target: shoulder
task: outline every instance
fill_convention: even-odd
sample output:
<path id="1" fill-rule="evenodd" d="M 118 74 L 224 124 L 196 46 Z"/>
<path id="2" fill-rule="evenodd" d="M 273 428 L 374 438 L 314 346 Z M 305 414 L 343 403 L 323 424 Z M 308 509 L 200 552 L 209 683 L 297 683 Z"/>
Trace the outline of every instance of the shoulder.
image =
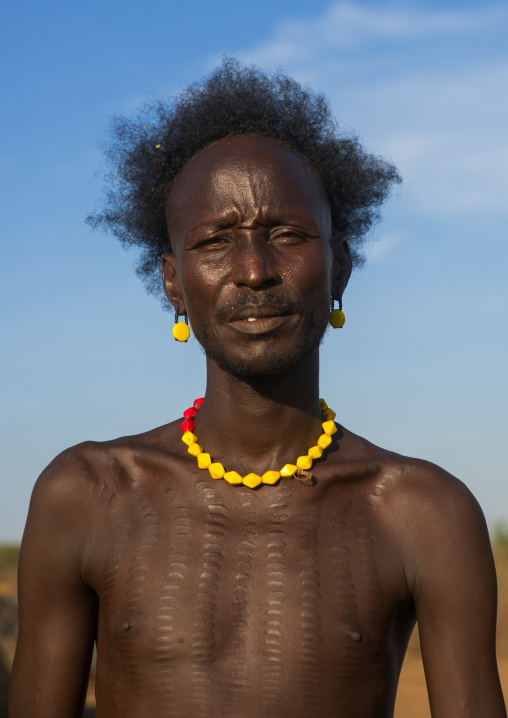
<path id="1" fill-rule="evenodd" d="M 432 531 L 446 530 L 448 534 L 456 530 L 479 523 L 484 526 L 484 518 L 479 504 L 469 489 L 463 482 L 440 467 L 430 462 L 387 452 L 382 464 L 383 468 L 381 479 L 386 506 L 398 515 L 405 526 L 411 528 L 412 533 L 417 533 L 418 527 L 424 528 L 427 535 Z"/>
<path id="2" fill-rule="evenodd" d="M 455 509 L 479 507 L 476 500 L 465 484 L 460 480 L 442 468 L 426 460 L 417 459 L 386 451 L 380 456 L 382 469 L 382 483 L 386 490 L 386 497 L 401 510 L 405 505 L 410 513 L 415 508 L 420 513 L 455 513 Z"/>
<path id="3" fill-rule="evenodd" d="M 429 568 L 431 561 L 435 565 L 437 556 L 452 556 L 459 562 L 462 556 L 470 556 L 474 553 L 482 555 L 490 561 L 490 542 L 483 513 L 476 499 L 464 483 L 440 467 L 428 461 L 412 458 L 382 449 L 345 431 L 345 437 L 349 445 L 347 455 L 360 465 L 364 464 L 373 467 L 364 488 L 375 506 L 380 528 L 391 540 L 407 570 L 408 574 L 415 577 L 417 567 L 422 571 Z"/>
<path id="4" fill-rule="evenodd" d="M 385 477 L 386 489 L 383 493 L 385 512 L 383 518 L 388 529 L 394 537 L 403 563 L 409 588 L 414 597 L 420 595 L 423 584 L 439 591 L 439 584 L 446 584 L 445 577 L 452 570 L 473 577 L 483 575 L 483 580 L 492 575 L 493 564 L 488 530 L 483 513 L 476 499 L 464 483 L 438 466 L 426 461 L 391 455 L 386 462 Z"/>
<path id="5" fill-rule="evenodd" d="M 104 442 L 86 441 L 63 451 L 46 467 L 36 482 L 32 493 L 24 535 L 23 544 L 32 548 L 41 543 L 73 547 L 76 555 L 84 555 L 108 540 L 109 534 L 118 521 L 125 521 L 127 517 L 135 515 L 141 493 L 149 488 L 163 463 L 171 465 L 175 463 L 170 451 L 164 451 L 156 430 L 142 435 L 121 438 Z"/>
<path id="6" fill-rule="evenodd" d="M 31 498 L 27 524 L 28 530 L 32 524 L 40 525 L 42 521 L 49 526 L 58 525 L 60 531 L 64 531 L 67 524 L 70 531 L 76 532 L 85 521 L 88 514 L 93 512 L 95 503 L 105 479 L 111 472 L 111 457 L 107 447 L 97 442 L 84 442 L 63 451 L 45 468 L 35 483 Z"/>
<path id="7" fill-rule="evenodd" d="M 344 455 L 350 462 L 373 467 L 372 472 L 371 488 L 378 500 L 381 507 L 388 513 L 397 512 L 413 522 L 419 517 L 433 517 L 437 520 L 441 517 L 458 521 L 468 513 L 481 514 L 481 510 L 475 498 L 465 484 L 445 470 L 431 462 L 402 455 L 382 448 L 344 429 L 345 449 Z"/>
<path id="8" fill-rule="evenodd" d="M 62 510 L 76 506 L 82 512 L 93 506 L 94 499 L 104 501 L 110 495 L 128 491 L 141 482 L 146 475 L 150 475 L 149 467 L 176 459 L 182 451 L 177 440 L 178 434 L 174 429 L 174 425 L 170 424 L 141 434 L 122 437 L 103 442 L 86 441 L 67 449 L 57 456 L 44 470 L 36 482 L 32 497 L 32 503 L 49 503 Z"/>

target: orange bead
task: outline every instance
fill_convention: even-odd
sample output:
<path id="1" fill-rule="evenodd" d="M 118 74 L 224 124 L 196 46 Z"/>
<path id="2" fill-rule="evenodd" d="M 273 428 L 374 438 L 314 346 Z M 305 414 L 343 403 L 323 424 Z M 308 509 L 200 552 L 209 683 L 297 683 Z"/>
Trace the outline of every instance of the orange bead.
<path id="1" fill-rule="evenodd" d="M 191 443 L 188 448 L 188 453 L 196 457 L 200 454 L 204 452 L 202 448 L 199 444 L 195 443 Z"/>
<path id="2" fill-rule="evenodd" d="M 330 313 L 329 320 L 330 325 L 334 328 L 342 328 L 345 323 L 345 314 L 341 310 L 337 309 L 333 309 Z"/>
<path id="3" fill-rule="evenodd" d="M 203 452 L 203 453 L 198 454 L 197 459 L 198 467 L 201 469 L 206 469 L 210 466 L 211 462 L 211 458 L 209 453 L 207 453 Z"/>
<path id="4" fill-rule="evenodd" d="M 326 449 L 332 442 L 331 436 L 328 434 L 323 434 L 318 438 L 317 443 L 317 445 L 323 449 Z"/>
<path id="5" fill-rule="evenodd" d="M 281 470 L 280 473 L 282 477 L 284 477 L 289 478 L 293 476 L 298 466 L 290 464 L 286 464 Z"/>
<path id="6" fill-rule="evenodd" d="M 173 326 L 172 332 L 173 336 L 177 341 L 182 342 L 186 342 L 189 338 L 190 334 L 190 330 L 188 325 L 182 322 L 179 322 Z"/>
<path id="7" fill-rule="evenodd" d="M 262 476 L 262 482 L 265 484 L 273 485 L 274 484 L 279 480 L 281 476 L 280 472 L 276 471 L 266 471 Z"/>
<path id="8" fill-rule="evenodd" d="M 326 435 L 327 434 L 331 435 L 337 432 L 337 428 L 333 420 L 329 420 L 322 423 L 322 427 Z"/>
<path id="9" fill-rule="evenodd" d="M 309 457 L 310 457 L 315 460 L 321 457 L 323 453 L 323 449 L 319 446 L 318 445 L 311 447 L 308 452 Z"/>
<path id="10" fill-rule="evenodd" d="M 309 470 L 312 466 L 312 459 L 307 455 L 303 456 L 298 457 L 297 462 L 297 467 L 302 470 Z"/>
<path id="11" fill-rule="evenodd" d="M 182 441 L 188 445 L 189 445 L 196 442 L 197 441 L 197 437 L 190 431 L 186 431 L 183 435 L 182 437 Z"/>
<path id="12" fill-rule="evenodd" d="M 216 463 L 211 463 L 208 467 L 209 472 L 213 479 L 223 479 L 225 472 L 223 465 L 218 462 L 214 462 Z"/>
<path id="13" fill-rule="evenodd" d="M 243 484 L 249 487 L 250 488 L 254 488 L 258 486 L 262 483 L 262 480 L 260 476 L 254 473 L 249 474 L 243 478 Z"/>
<path id="14" fill-rule="evenodd" d="M 242 483 L 242 477 L 238 472 L 234 471 L 230 471 L 225 473 L 223 478 L 229 483 L 234 485 L 238 485 Z"/>

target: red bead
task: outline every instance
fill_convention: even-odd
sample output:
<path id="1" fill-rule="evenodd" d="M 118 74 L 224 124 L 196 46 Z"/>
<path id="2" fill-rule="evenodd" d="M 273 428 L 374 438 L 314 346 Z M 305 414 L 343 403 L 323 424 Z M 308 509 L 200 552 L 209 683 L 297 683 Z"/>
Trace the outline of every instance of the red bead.
<path id="1" fill-rule="evenodd" d="M 188 431 L 194 431 L 195 427 L 195 423 L 189 419 L 187 419 L 181 423 L 180 427 L 183 432 Z"/>
<path id="2" fill-rule="evenodd" d="M 199 398 L 194 401 L 193 405 L 196 410 L 198 410 L 202 404 L 204 400 L 204 398 Z"/>
<path id="3" fill-rule="evenodd" d="M 191 407 L 189 408 L 183 412 L 183 415 L 185 419 L 192 419 L 197 415 L 197 411 L 195 407 Z"/>

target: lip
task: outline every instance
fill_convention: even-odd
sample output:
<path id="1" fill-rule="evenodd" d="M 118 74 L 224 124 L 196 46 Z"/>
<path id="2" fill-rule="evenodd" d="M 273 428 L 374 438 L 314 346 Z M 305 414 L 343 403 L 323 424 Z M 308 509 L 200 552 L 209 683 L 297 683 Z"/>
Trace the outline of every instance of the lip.
<path id="1" fill-rule="evenodd" d="M 250 319 L 255 321 L 270 318 L 289 316 L 293 314 L 294 312 L 288 309 L 286 310 L 278 306 L 270 304 L 263 304 L 257 305 L 251 304 L 243 307 L 230 315 L 227 320 L 228 323 L 232 323 L 238 321 L 246 321 Z M 253 321 L 248 323 L 254 323 Z"/>
<path id="2" fill-rule="evenodd" d="M 292 314 L 283 314 L 263 316 L 253 316 L 251 314 L 246 317 L 228 322 L 228 326 L 243 334 L 254 335 L 258 335 L 268 333 L 283 326 L 286 323 L 294 321 L 298 319 L 298 315 Z"/>

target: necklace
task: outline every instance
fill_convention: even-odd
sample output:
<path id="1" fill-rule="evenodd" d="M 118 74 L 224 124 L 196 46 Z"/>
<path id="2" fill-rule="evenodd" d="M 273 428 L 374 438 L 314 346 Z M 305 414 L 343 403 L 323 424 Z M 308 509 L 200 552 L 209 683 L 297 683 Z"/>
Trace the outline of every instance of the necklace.
<path id="1" fill-rule="evenodd" d="M 184 420 L 180 426 L 183 432 L 182 440 L 188 447 L 188 453 L 196 457 L 199 469 L 208 470 L 213 479 L 224 479 L 231 484 L 236 485 L 242 484 L 254 489 L 261 484 L 274 485 L 281 477 L 290 478 L 298 478 L 302 477 L 312 479 L 312 476 L 306 473 L 312 466 L 313 460 L 320 458 L 324 450 L 332 443 L 332 435 L 338 430 L 333 420 L 336 415 L 334 411 L 328 407 L 324 400 L 320 398 L 320 404 L 324 420 L 322 424 L 323 432 L 317 440 L 316 445 L 312 446 L 305 455 L 298 457 L 295 464 L 286 464 L 278 471 L 267 471 L 261 476 L 251 473 L 243 477 L 236 471 L 226 471 L 223 465 L 219 462 L 212 462 L 210 455 L 198 443 L 197 437 L 193 432 L 195 428 L 194 420 L 204 400 L 202 397 L 194 401 L 193 406 L 183 412 Z"/>

